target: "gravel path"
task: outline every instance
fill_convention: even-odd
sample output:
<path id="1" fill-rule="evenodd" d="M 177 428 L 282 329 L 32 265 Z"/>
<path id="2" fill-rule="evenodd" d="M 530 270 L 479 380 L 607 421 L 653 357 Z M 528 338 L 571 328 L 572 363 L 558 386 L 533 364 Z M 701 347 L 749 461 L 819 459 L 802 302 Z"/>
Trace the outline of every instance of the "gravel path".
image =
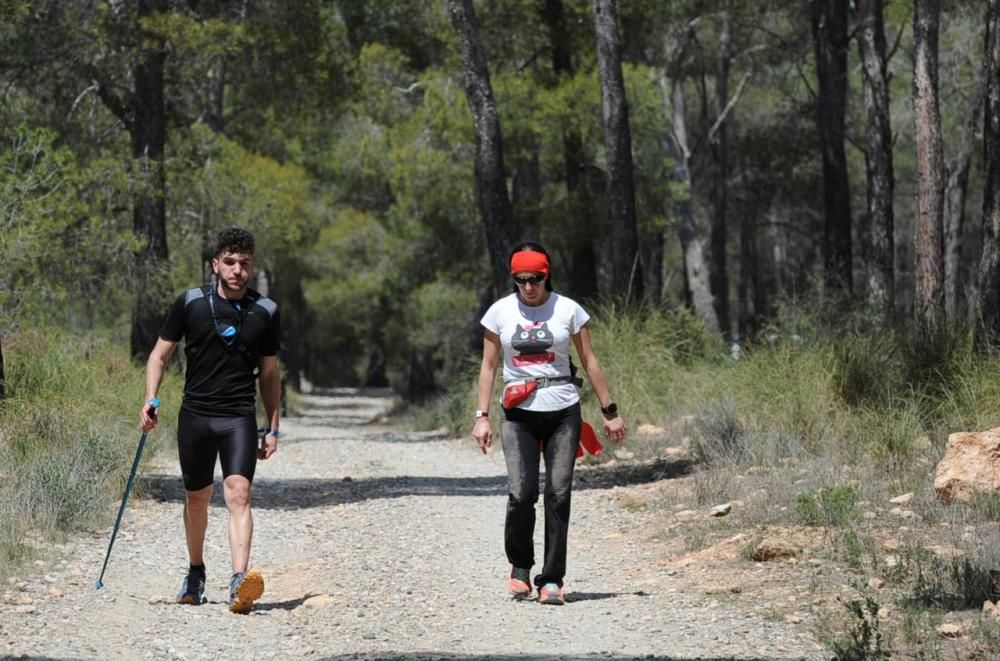
<path id="1" fill-rule="evenodd" d="M 130 501 L 100 593 L 94 589 L 111 529 L 70 539 L 32 573 L 12 580 L 0 605 L 0 655 L 114 659 L 153 658 L 201 659 L 234 658 L 435 659 L 694 658 L 830 658 L 804 629 L 727 606 L 725 601 L 682 588 L 652 542 L 631 533 L 643 515 L 619 508 L 601 468 L 577 471 L 565 608 L 509 600 L 504 591 L 508 568 L 502 550 L 502 531 L 506 489 L 504 463 L 499 451 L 484 458 L 470 439 L 448 439 L 436 434 L 394 432 L 372 424 L 389 404 L 389 399 L 341 391 L 304 398 L 304 415 L 285 420 L 279 454 L 258 466 L 254 497 L 255 541 L 252 563 L 263 570 L 268 588 L 254 611 L 245 617 L 229 614 L 224 603 L 229 564 L 225 511 L 218 481 L 210 517 L 206 560 L 210 603 L 198 608 L 171 604 L 185 568 L 179 477 L 173 452 L 164 451 L 142 475 L 141 496 Z M 541 543 L 541 515 L 535 543 Z"/>

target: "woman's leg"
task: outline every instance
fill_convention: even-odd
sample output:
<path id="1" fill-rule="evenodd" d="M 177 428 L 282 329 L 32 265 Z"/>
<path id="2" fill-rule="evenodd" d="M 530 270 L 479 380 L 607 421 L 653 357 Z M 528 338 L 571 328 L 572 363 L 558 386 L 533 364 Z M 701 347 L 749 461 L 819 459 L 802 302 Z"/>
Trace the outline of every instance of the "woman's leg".
<path id="1" fill-rule="evenodd" d="M 546 471 L 544 500 L 545 514 L 545 545 L 543 570 L 535 579 L 535 585 L 540 586 L 550 582 L 561 586 L 566 572 L 567 539 L 570 514 L 572 480 L 582 421 L 579 403 L 564 410 L 560 420 L 544 445 L 544 451 Z"/>
<path id="2" fill-rule="evenodd" d="M 508 487 L 509 493 L 505 523 L 505 549 L 508 560 L 515 567 L 529 569 L 534 565 L 533 535 L 535 523 L 535 507 L 539 494 L 539 466 L 540 458 L 538 438 L 526 419 L 531 417 L 527 412 L 515 410 L 509 412 L 504 410 L 501 427 L 501 440 L 508 473 Z"/>

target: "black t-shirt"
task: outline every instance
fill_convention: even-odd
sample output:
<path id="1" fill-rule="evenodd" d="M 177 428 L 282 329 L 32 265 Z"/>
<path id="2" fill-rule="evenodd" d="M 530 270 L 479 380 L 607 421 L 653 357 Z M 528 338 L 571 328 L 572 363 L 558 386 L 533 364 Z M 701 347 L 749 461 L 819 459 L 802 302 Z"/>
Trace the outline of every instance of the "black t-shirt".
<path id="1" fill-rule="evenodd" d="M 186 372 L 183 408 L 199 415 L 223 417 L 253 414 L 255 410 L 255 392 L 256 370 L 260 356 L 277 356 L 280 330 L 277 304 L 249 288 L 244 298 L 238 301 L 231 301 L 219 296 L 215 284 L 190 290 L 179 296 L 170 309 L 159 334 L 162 339 L 175 342 L 185 339 Z"/>

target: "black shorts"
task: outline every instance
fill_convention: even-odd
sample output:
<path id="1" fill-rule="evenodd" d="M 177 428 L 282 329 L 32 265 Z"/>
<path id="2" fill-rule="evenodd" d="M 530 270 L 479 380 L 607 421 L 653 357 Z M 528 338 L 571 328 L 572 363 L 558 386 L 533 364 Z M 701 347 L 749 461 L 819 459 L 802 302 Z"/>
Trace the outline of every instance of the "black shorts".
<path id="1" fill-rule="evenodd" d="M 190 491 L 202 489 L 212 484 L 214 475 L 216 456 L 220 458 L 224 478 L 235 474 L 243 476 L 252 482 L 257 460 L 258 441 L 255 415 L 231 417 L 214 417 L 198 415 L 182 408 L 178 417 L 178 448 L 180 463 L 185 489 Z"/>

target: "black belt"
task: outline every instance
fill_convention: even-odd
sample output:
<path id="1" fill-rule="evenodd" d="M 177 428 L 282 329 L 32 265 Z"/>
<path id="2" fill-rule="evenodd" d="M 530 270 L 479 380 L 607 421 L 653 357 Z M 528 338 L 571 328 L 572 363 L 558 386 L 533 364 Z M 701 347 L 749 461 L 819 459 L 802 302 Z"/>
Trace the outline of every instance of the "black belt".
<path id="1" fill-rule="evenodd" d="M 537 384 L 537 388 L 544 388 L 557 383 L 571 383 L 579 387 L 582 386 L 582 379 L 570 376 L 545 377 L 533 377 Z"/>

